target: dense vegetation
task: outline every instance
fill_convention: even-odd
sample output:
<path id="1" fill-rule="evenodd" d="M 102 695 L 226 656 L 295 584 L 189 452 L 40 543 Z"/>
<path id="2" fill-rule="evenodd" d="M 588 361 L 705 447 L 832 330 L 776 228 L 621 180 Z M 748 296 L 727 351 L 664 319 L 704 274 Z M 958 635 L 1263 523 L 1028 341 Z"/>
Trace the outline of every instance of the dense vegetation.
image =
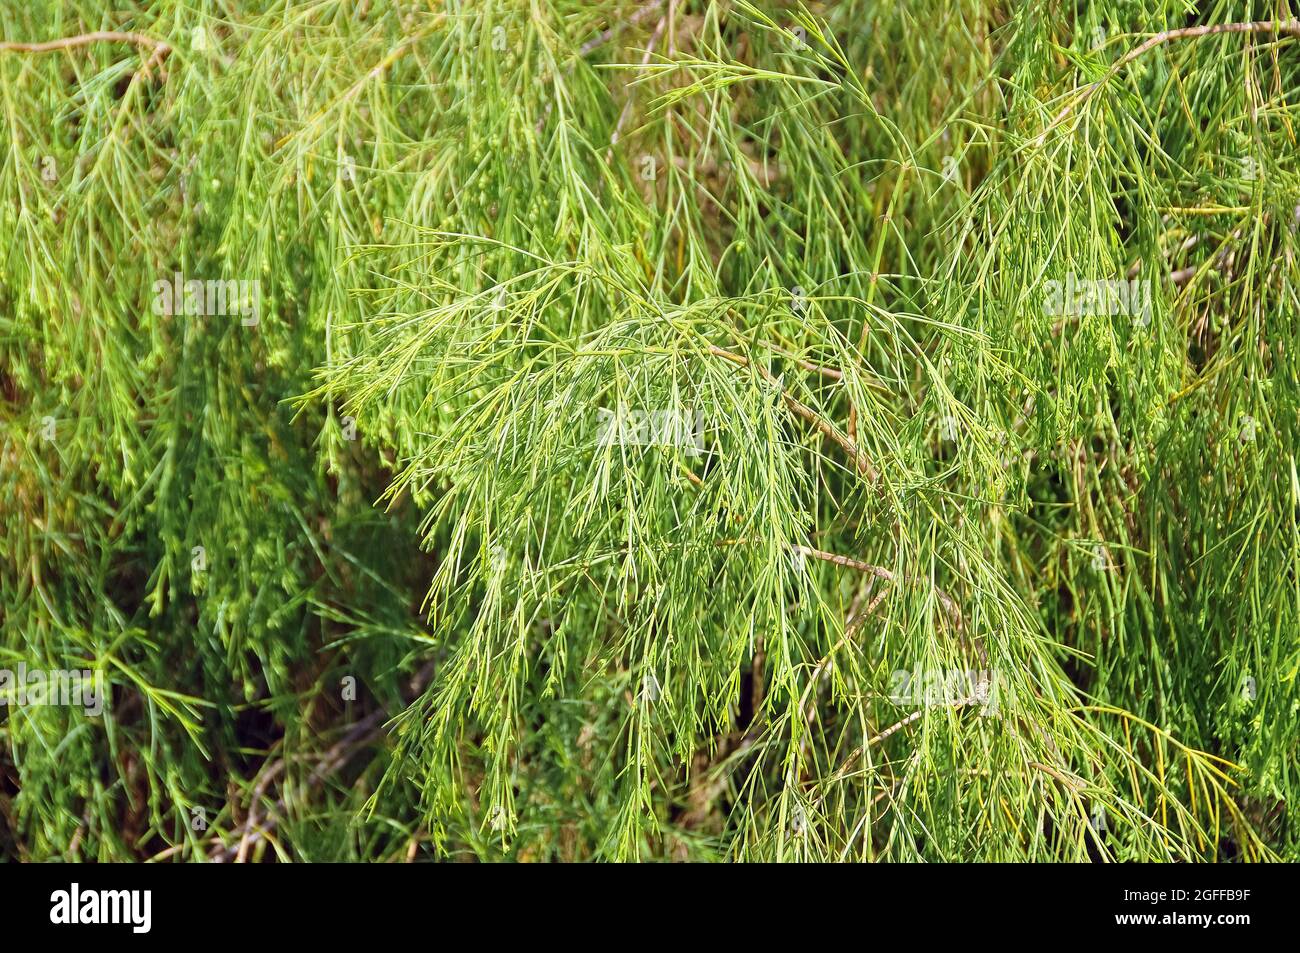
<path id="1" fill-rule="evenodd" d="M 1289 2 L 919 0 L 793 4 L 544 0 L 33 0 L 0 8 L 0 669 L 102 672 L 105 706 L 19 704 L 12 687 L 0 714 L 0 857 L 19 859 L 451 859 L 1300 860 L 1294 813 L 1300 733 L 1300 164 L 1300 24 Z"/>

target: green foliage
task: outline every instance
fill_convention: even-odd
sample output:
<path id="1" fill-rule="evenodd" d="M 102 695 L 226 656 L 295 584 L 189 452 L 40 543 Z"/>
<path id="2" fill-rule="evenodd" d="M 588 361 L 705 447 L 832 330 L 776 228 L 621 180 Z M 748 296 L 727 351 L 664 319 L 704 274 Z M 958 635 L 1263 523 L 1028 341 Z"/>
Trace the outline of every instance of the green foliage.
<path id="1" fill-rule="evenodd" d="M 1300 860 L 1291 814 L 1300 736 L 1299 177 L 1300 25 L 1287 4 L 1101 0 L 1084 4 L 620 2 L 38 0 L 0 13 L 0 666 L 103 671 L 112 696 L 102 716 L 36 704 L 0 708 L 0 855 L 28 859 L 487 859 Z M 156 281 L 256 282 L 256 310 L 165 314 Z M 1112 297 L 1074 298 L 1098 282 L 1125 282 Z"/>

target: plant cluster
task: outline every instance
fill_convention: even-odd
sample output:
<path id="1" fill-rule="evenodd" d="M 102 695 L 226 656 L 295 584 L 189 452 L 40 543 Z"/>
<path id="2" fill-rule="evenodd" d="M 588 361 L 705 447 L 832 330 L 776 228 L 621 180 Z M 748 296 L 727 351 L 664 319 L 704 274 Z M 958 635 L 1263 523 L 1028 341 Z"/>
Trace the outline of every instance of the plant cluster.
<path id="1" fill-rule="evenodd" d="M 104 709 L 0 701 L 0 857 L 117 860 L 1300 860 L 1293 795 L 1300 795 L 1300 357 L 1300 20 L 1288 2 L 922 0 L 793 4 L 739 0 L 34 0 L 0 9 L 0 670 L 102 673 Z"/>

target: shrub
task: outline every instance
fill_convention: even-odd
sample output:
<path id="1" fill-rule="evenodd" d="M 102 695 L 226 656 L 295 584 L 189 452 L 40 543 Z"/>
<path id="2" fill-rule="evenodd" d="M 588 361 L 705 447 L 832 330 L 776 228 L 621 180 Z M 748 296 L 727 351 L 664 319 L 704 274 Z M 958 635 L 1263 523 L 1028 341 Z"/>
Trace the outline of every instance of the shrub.
<path id="1" fill-rule="evenodd" d="M 629 3 L 67 0 L 0 11 L 0 667 L 13 675 L 0 720 L 0 854 L 21 859 L 510 859 L 1159 860 L 1298 859 L 1290 814 L 1300 728 L 1300 479 L 1297 475 L 1300 175 L 1295 164 L 1300 22 L 1271 8 L 1164 0 L 766 4 L 696 0 Z M 18 703 L 33 671 L 101 677 L 106 705 Z"/>

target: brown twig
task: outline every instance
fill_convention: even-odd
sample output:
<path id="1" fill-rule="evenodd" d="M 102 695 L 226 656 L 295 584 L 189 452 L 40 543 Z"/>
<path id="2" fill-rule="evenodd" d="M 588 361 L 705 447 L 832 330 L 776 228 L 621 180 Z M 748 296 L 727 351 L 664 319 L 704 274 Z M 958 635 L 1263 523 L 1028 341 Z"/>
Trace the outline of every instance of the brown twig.
<path id="1" fill-rule="evenodd" d="M 842 778 L 850 766 L 866 753 L 869 748 L 885 740 L 897 732 L 919 720 L 926 713 L 927 707 L 922 707 L 910 713 L 902 719 L 870 737 L 844 760 L 835 773 L 834 779 Z M 976 694 L 958 700 L 942 707 L 951 708 L 969 707 L 981 704 L 981 700 Z"/>
<path id="2" fill-rule="evenodd" d="M 1036 144 L 1041 146 L 1049 132 L 1062 122 L 1067 115 L 1076 107 L 1086 103 L 1099 88 L 1107 83 L 1128 64 L 1156 47 L 1175 40 L 1229 33 L 1278 33 L 1300 38 L 1300 18 L 1283 21 L 1255 21 L 1190 27 L 1164 31 L 1153 35 L 1115 62 L 1100 80 L 1076 91 L 1078 97 L 1069 101 L 1037 138 Z"/>
<path id="3" fill-rule="evenodd" d="M 840 447 L 855 463 L 858 470 L 873 482 L 879 475 L 867 456 L 854 441 L 838 431 L 830 422 L 787 392 L 782 384 L 765 368 L 752 362 L 748 358 L 714 345 L 709 345 L 709 353 L 722 358 L 743 367 L 751 367 L 770 384 L 777 388 L 788 407 L 795 413 L 810 423 L 825 436 Z"/>
<path id="4" fill-rule="evenodd" d="M 96 31 L 48 41 L 36 42 L 0 41 L 0 52 L 6 51 L 36 53 L 38 54 L 74 48 L 100 42 L 113 42 L 124 43 L 150 48 L 153 52 L 143 66 L 143 72 L 148 73 L 173 50 L 168 43 L 140 33 L 112 31 Z"/>
<path id="5" fill-rule="evenodd" d="M 629 94 L 628 98 L 621 111 L 610 139 L 610 143 L 606 155 L 606 162 L 609 163 L 612 159 L 613 151 L 620 138 L 622 129 L 631 111 L 633 103 L 633 97 Z M 646 49 L 641 61 L 643 67 L 648 64 L 656 46 L 668 24 L 668 15 L 665 15 L 659 22 L 647 45 Z"/>
<path id="6" fill-rule="evenodd" d="M 895 582 L 899 579 L 898 575 L 889 569 L 845 556 L 795 544 L 791 548 L 802 555 L 822 560 L 842 567 L 849 568 L 868 573 L 886 581 Z M 933 587 L 936 598 L 948 613 L 959 630 L 962 625 L 962 615 L 956 601 L 949 595 L 937 587 Z"/>
<path id="7" fill-rule="evenodd" d="M 887 568 L 839 554 L 829 552 L 798 544 L 790 544 L 788 548 L 792 551 L 803 556 L 814 558 L 839 566 L 866 573 L 888 582 L 929 581 L 911 577 L 902 577 Z M 963 628 L 963 617 L 956 600 L 943 590 L 931 583 L 931 588 L 936 598 L 948 614 L 955 628 L 959 631 Z M 715 544 L 721 546 L 734 546 L 760 541 L 755 539 L 740 538 L 720 540 Z M 868 608 L 866 615 L 874 610 L 880 599 L 879 595 Z"/>
<path id="8" fill-rule="evenodd" d="M 835 368 L 817 364 L 797 356 L 787 350 L 771 343 L 771 349 L 792 361 L 797 366 L 806 371 L 824 376 L 832 380 L 838 381 L 843 379 L 843 372 Z"/>
<path id="9" fill-rule="evenodd" d="M 51 52 L 91 44 L 97 42 L 119 42 L 150 47 L 154 49 L 163 48 L 170 50 L 170 45 L 146 35 L 132 32 L 97 31 L 49 41 L 35 42 L 0 41 L 0 51 L 13 51 L 39 53 Z"/>

